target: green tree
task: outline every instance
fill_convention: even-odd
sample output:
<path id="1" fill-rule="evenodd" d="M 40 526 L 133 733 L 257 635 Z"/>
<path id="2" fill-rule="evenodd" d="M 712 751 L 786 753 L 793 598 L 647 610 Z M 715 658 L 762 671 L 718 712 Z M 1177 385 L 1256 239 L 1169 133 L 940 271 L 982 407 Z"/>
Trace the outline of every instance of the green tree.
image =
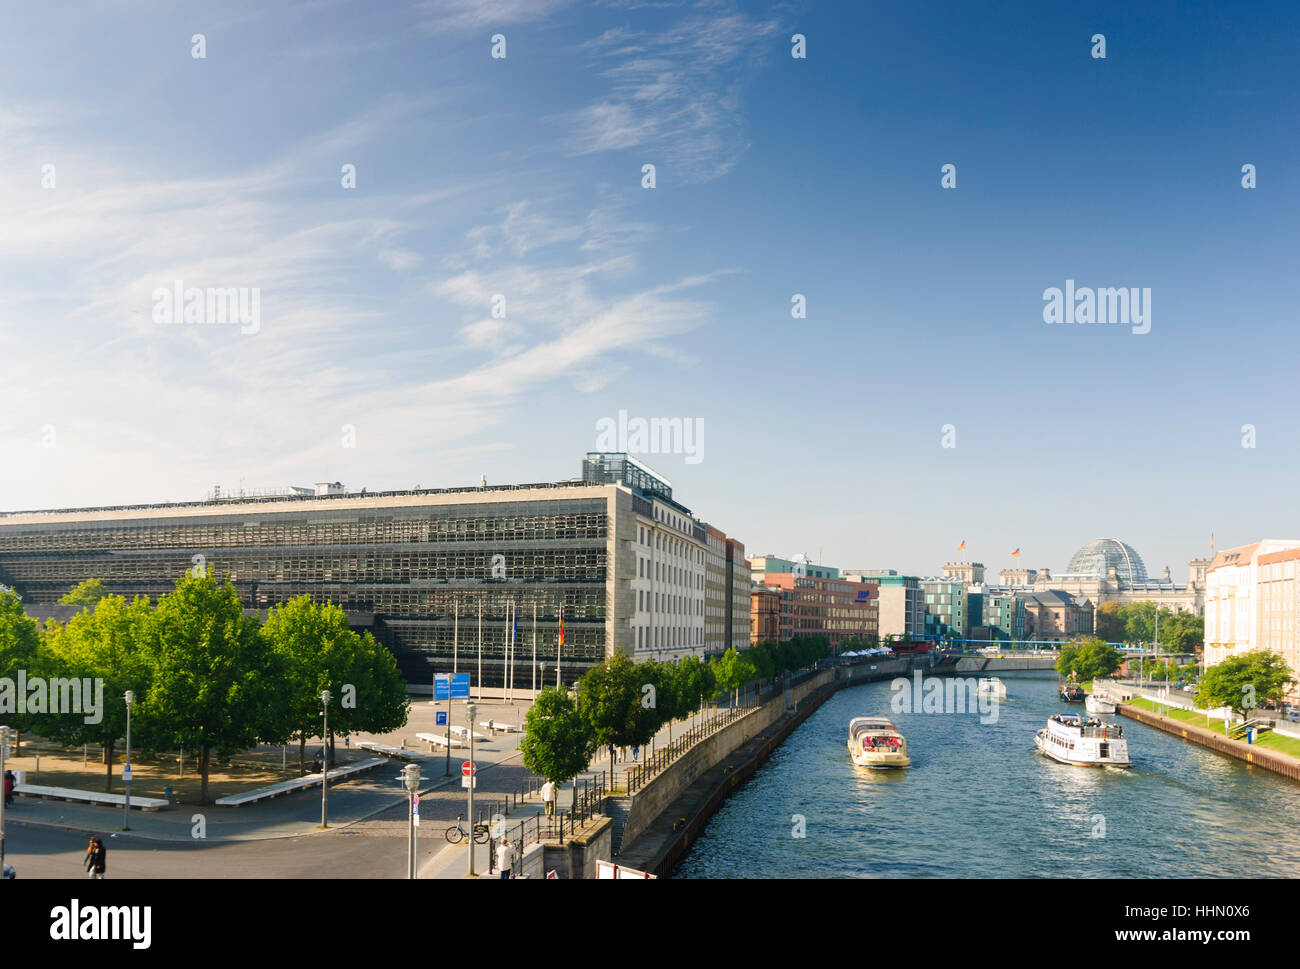
<path id="1" fill-rule="evenodd" d="M 1074 662 L 1080 646 L 1077 642 L 1071 642 L 1061 647 L 1056 664 L 1057 673 L 1064 677 L 1070 676 L 1074 671 Z"/>
<path id="2" fill-rule="evenodd" d="M 101 579 L 96 578 L 83 581 L 59 599 L 59 604 L 88 607 L 94 607 L 109 594 Z"/>
<path id="3" fill-rule="evenodd" d="M 1094 622 L 1094 629 L 1098 638 L 1110 642 L 1122 642 L 1125 637 L 1125 618 L 1121 604 L 1117 602 L 1111 601 L 1100 604 L 1096 611 Z"/>
<path id="4" fill-rule="evenodd" d="M 654 735 L 644 736 L 647 722 L 646 709 L 642 704 L 642 687 L 648 681 L 625 654 L 619 652 L 586 673 L 579 683 L 578 710 L 591 728 L 598 745 L 619 747 L 641 745 Z M 611 777 L 614 767 L 613 756 L 611 752 Z"/>
<path id="5" fill-rule="evenodd" d="M 160 598 L 142 650 L 154 674 L 149 690 L 140 703 L 140 719 L 151 743 L 197 750 L 202 803 L 210 803 L 208 788 L 212 754 L 225 758 L 262 740 L 277 744 L 287 741 L 287 682 L 280 656 L 268 646 L 255 619 L 245 617 L 234 585 L 206 574 L 200 577 L 187 572 L 174 591 Z"/>
<path id="6" fill-rule="evenodd" d="M 359 731 L 382 733 L 404 726 L 410 711 L 404 684 L 391 653 L 375 642 L 368 632 L 363 637 L 351 629 L 345 612 L 335 604 L 316 604 L 305 594 L 271 609 L 260 633 L 278 657 L 285 674 L 284 714 L 287 718 L 280 731 L 299 742 L 300 770 L 304 767 L 306 741 L 320 735 L 323 727 L 320 694 L 327 689 L 331 695 L 329 714 L 330 736 L 326 738 L 326 760 L 333 761 L 335 735 L 346 736 Z"/>
<path id="7" fill-rule="evenodd" d="M 1074 647 L 1070 667 L 1077 679 L 1086 681 L 1111 676 L 1122 662 L 1122 658 L 1114 647 L 1095 637 L 1087 637 L 1070 646 Z"/>
<path id="8" fill-rule="evenodd" d="M 103 703 L 95 723 L 88 722 L 84 714 L 67 713 L 53 718 L 46 735 L 69 747 L 91 744 L 100 746 L 105 767 L 105 792 L 111 792 L 113 783 L 114 748 L 118 739 L 126 735 L 125 691 L 132 690 L 140 700 L 147 695 L 152 679 L 152 671 L 142 645 L 148 637 L 154 614 L 148 598 L 140 597 L 128 604 L 121 595 L 100 598 L 93 613 L 87 610 L 76 615 L 66 625 L 48 624 L 45 637 L 58 677 L 88 679 L 103 684 L 97 699 Z M 143 749 L 153 746 L 143 732 L 146 724 L 133 717 L 132 741 Z M 83 708 L 90 708 L 83 692 Z"/>
<path id="9" fill-rule="evenodd" d="M 733 705 L 739 689 L 754 679 L 754 669 L 747 656 L 736 651 L 734 647 L 729 647 L 713 665 L 718 690 L 727 693 Z"/>
<path id="10" fill-rule="evenodd" d="M 538 695 L 525 720 L 525 732 L 520 742 L 523 764 L 533 773 L 560 784 L 574 778 L 588 766 L 596 750 L 597 740 L 590 725 L 568 693 L 547 686 Z"/>
<path id="11" fill-rule="evenodd" d="M 27 616 L 17 593 L 7 590 L 0 594 L 0 676 L 8 680 L 9 684 L 0 685 L 0 722 L 17 730 L 28 729 L 41 714 L 18 714 L 17 680 L 19 672 L 23 671 L 28 675 L 39 675 L 49 664 L 35 621 Z"/>
<path id="12" fill-rule="evenodd" d="M 1246 718 L 1252 710 L 1267 704 L 1280 701 L 1288 684 L 1294 680 L 1294 674 L 1278 654 L 1263 649 L 1227 658 L 1219 664 L 1208 668 L 1202 677 L 1196 694 L 1198 705 L 1206 708 L 1229 707 Z"/>

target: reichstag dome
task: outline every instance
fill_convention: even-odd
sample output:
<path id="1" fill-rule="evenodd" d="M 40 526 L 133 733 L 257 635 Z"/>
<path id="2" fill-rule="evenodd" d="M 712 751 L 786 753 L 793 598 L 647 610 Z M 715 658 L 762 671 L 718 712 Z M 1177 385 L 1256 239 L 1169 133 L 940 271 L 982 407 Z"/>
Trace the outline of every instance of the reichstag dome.
<path id="1" fill-rule="evenodd" d="M 1067 571 L 1072 575 L 1087 575 L 1102 579 L 1108 578 L 1110 569 L 1115 568 L 1117 579 L 1132 586 L 1145 585 L 1148 577 L 1144 563 L 1137 551 L 1127 544 L 1112 538 L 1101 538 L 1088 543 L 1077 551 L 1071 559 Z"/>

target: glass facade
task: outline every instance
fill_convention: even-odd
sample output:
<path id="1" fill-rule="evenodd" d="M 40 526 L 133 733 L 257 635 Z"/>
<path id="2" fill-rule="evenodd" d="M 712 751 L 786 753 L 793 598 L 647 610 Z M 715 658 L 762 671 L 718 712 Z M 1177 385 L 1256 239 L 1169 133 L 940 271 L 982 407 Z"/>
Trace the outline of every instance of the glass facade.
<path id="1" fill-rule="evenodd" d="M 509 630 L 507 603 L 513 602 L 518 615 L 515 685 L 529 687 L 532 679 L 533 612 L 536 606 L 538 659 L 547 661 L 553 680 L 561 605 L 565 620 L 564 677 L 567 682 L 606 655 L 609 511 L 607 499 L 558 497 L 541 500 L 405 504 L 383 507 L 349 507 L 339 498 L 293 510 L 294 501 L 230 506 L 214 501 L 211 514 L 168 515 L 165 506 L 134 518 L 127 509 L 110 520 L 71 520 L 53 512 L 36 521 L 0 517 L 0 580 L 16 588 L 28 603 L 51 604 L 82 580 L 99 577 L 113 594 L 156 598 L 171 590 L 182 573 L 200 563 L 233 581 L 247 608 L 263 609 L 303 594 L 344 607 L 358 628 L 366 628 L 393 650 L 406 677 L 425 682 L 433 672 L 477 671 L 479 614 L 482 608 L 483 685 L 501 685 Z"/>
<path id="2" fill-rule="evenodd" d="M 1103 538 L 1091 542 L 1079 549 L 1071 559 L 1067 571 L 1072 576 L 1086 575 L 1101 579 L 1107 578 L 1111 568 L 1115 569 L 1119 580 L 1133 585 L 1144 584 L 1148 581 L 1147 571 L 1139 554 L 1130 545 L 1111 538 Z"/>

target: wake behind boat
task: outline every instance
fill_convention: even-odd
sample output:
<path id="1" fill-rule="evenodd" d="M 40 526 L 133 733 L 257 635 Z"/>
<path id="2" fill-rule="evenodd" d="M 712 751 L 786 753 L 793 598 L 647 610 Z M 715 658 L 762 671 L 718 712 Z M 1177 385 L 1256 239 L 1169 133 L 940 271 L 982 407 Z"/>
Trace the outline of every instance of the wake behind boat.
<path id="1" fill-rule="evenodd" d="M 858 717 L 851 720 L 849 726 L 848 749 L 855 765 L 876 768 L 905 768 L 910 766 L 906 741 L 889 719 L 881 717 Z"/>
<path id="2" fill-rule="evenodd" d="M 1086 718 L 1076 714 L 1054 714 L 1049 719 L 1046 727 L 1036 733 L 1035 744 L 1039 751 L 1062 763 L 1080 766 L 1102 766 L 1131 767 L 1122 727 L 1094 718 Z"/>

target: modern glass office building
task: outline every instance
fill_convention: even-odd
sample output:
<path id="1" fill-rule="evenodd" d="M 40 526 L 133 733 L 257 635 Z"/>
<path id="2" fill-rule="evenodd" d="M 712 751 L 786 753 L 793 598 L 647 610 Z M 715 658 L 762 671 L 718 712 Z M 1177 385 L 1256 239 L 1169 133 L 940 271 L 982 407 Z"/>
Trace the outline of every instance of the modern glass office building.
<path id="1" fill-rule="evenodd" d="M 232 580 L 247 608 L 261 610 L 305 593 L 343 606 L 356 627 L 368 629 L 393 650 L 407 679 L 427 682 L 432 672 L 477 672 L 481 644 L 483 683 L 489 687 L 504 684 L 509 649 L 515 687 L 531 687 L 535 646 L 541 686 L 555 681 L 561 610 L 565 637 L 558 659 L 566 684 L 618 648 L 633 656 L 639 643 L 674 644 L 681 651 L 702 651 L 691 621 L 697 608 L 702 641 L 704 589 L 694 590 L 694 570 L 684 568 L 697 543 L 682 540 L 704 530 L 672 496 L 670 485 L 624 455 L 587 455 L 582 479 L 553 483 L 394 492 L 219 498 L 197 503 L 0 513 L 0 582 L 16 589 L 30 605 L 51 604 L 82 580 L 99 577 L 112 593 L 157 597 L 171 590 L 184 571 L 201 564 Z"/>

